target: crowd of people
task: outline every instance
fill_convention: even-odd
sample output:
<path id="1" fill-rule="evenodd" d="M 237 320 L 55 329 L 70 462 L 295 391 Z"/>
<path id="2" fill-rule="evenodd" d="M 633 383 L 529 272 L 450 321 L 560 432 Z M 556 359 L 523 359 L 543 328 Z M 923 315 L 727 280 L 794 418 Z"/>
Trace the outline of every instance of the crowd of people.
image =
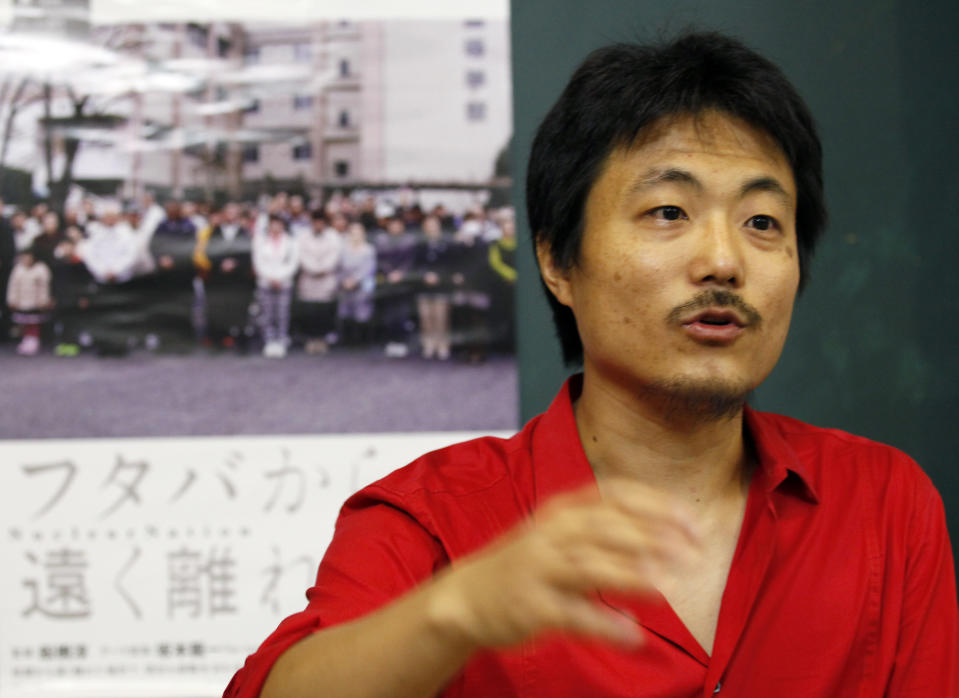
<path id="1" fill-rule="evenodd" d="M 42 202 L 27 208 L 0 205 L 0 297 L 0 341 L 15 341 L 17 354 L 32 355 L 49 350 L 63 357 L 89 351 L 102 355 L 123 355 L 134 349 L 182 353 L 202 347 L 282 358 L 291 350 L 323 355 L 333 348 L 381 345 L 387 356 L 400 358 L 416 352 L 429 359 L 445 360 L 457 353 L 469 361 L 482 361 L 490 351 L 512 351 L 516 238 L 512 208 L 489 210 L 481 205 L 456 213 L 439 204 L 428 210 L 415 203 L 394 204 L 384 197 L 335 195 L 324 202 L 306 202 L 302 196 L 281 193 L 252 202 L 228 202 L 218 208 L 201 202 L 170 200 L 161 205 L 150 197 L 139 205 L 123 207 L 118 201 L 85 199 L 58 212 Z"/>

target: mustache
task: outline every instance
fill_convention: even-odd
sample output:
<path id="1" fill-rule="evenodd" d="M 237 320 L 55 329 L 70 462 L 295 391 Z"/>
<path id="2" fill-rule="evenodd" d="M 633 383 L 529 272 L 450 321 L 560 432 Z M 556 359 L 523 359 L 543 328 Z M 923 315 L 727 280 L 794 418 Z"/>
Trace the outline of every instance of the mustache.
<path id="1" fill-rule="evenodd" d="M 667 320 L 671 323 L 677 323 L 690 313 L 700 310 L 717 307 L 726 307 L 736 309 L 743 317 L 747 326 L 759 326 L 762 322 L 762 318 L 758 310 L 746 302 L 738 294 L 722 289 L 711 289 L 702 292 L 682 305 L 676 307 L 669 313 Z"/>

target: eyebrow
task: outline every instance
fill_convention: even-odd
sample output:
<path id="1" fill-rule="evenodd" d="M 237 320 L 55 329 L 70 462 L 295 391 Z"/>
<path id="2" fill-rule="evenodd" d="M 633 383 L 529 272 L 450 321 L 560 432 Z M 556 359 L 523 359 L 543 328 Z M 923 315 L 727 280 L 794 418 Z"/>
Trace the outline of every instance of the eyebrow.
<path id="1" fill-rule="evenodd" d="M 628 193 L 631 194 L 666 183 L 677 183 L 691 186 L 698 190 L 703 190 L 703 184 L 689 171 L 677 168 L 668 168 L 666 169 L 653 169 L 649 170 L 639 177 L 630 185 Z"/>
<path id="2" fill-rule="evenodd" d="M 703 183 L 689 171 L 679 168 L 667 168 L 665 169 L 652 169 L 644 173 L 631 184 L 628 190 L 629 195 L 666 183 L 677 183 L 689 186 L 699 191 L 704 189 Z M 794 202 L 792 197 L 778 180 L 770 176 L 760 176 L 746 181 L 739 189 L 739 198 L 741 199 L 754 192 L 768 192 L 779 198 L 786 204 L 792 206 Z"/>
<path id="3" fill-rule="evenodd" d="M 779 181 L 772 177 L 766 176 L 762 176 L 746 181 L 740 189 L 740 198 L 744 198 L 749 194 L 755 192 L 767 192 L 779 198 L 789 206 L 793 206 L 794 202 L 792 197 L 786 190 Z"/>

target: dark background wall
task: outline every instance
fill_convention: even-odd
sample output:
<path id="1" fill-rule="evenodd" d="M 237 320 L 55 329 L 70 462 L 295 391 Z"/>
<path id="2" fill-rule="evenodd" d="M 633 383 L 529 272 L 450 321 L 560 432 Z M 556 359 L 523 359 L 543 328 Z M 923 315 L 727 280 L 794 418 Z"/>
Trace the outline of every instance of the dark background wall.
<path id="1" fill-rule="evenodd" d="M 953 542 L 959 542 L 959 311 L 959 37 L 959 5 L 952 0 L 803 1 L 671 0 L 636 2 L 605 0 L 515 0 L 512 5 L 514 103 L 516 128 L 513 156 L 517 209 L 524 212 L 523 186 L 528 148 L 537 124 L 559 94 L 573 69 L 592 48 L 614 41 L 653 38 L 689 27 L 720 30 L 737 36 L 779 64 L 808 101 L 821 129 L 831 221 L 812 267 L 812 280 L 798 304 L 787 349 L 774 373 L 756 393 L 753 403 L 761 409 L 789 414 L 815 424 L 841 428 L 900 447 L 919 461 L 943 493 Z M 521 413 L 524 420 L 545 408 L 568 371 L 562 365 L 528 241 L 529 229 L 522 214 L 519 227 L 523 239 L 518 294 Z"/>

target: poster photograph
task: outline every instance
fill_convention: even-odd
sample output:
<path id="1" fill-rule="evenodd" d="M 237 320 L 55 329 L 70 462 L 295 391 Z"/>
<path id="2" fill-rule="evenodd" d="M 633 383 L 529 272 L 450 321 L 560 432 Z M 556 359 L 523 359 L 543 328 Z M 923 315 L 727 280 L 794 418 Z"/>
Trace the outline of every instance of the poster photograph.
<path id="1" fill-rule="evenodd" d="M 501 3 L 406 3 L 401 14 L 387 3 L 289 3 L 264 10 L 262 3 L 152 3 L 34 0 L 0 6 L 0 302 L 0 364 L 4 401 L 0 430 L 0 497 L 3 615 L 0 625 L 0 698 L 218 696 L 243 659 L 282 618 L 302 605 L 341 503 L 354 491 L 429 450 L 479 434 L 510 432 L 518 423 L 513 310 L 515 231 L 509 152 L 512 127 L 508 9 Z"/>

